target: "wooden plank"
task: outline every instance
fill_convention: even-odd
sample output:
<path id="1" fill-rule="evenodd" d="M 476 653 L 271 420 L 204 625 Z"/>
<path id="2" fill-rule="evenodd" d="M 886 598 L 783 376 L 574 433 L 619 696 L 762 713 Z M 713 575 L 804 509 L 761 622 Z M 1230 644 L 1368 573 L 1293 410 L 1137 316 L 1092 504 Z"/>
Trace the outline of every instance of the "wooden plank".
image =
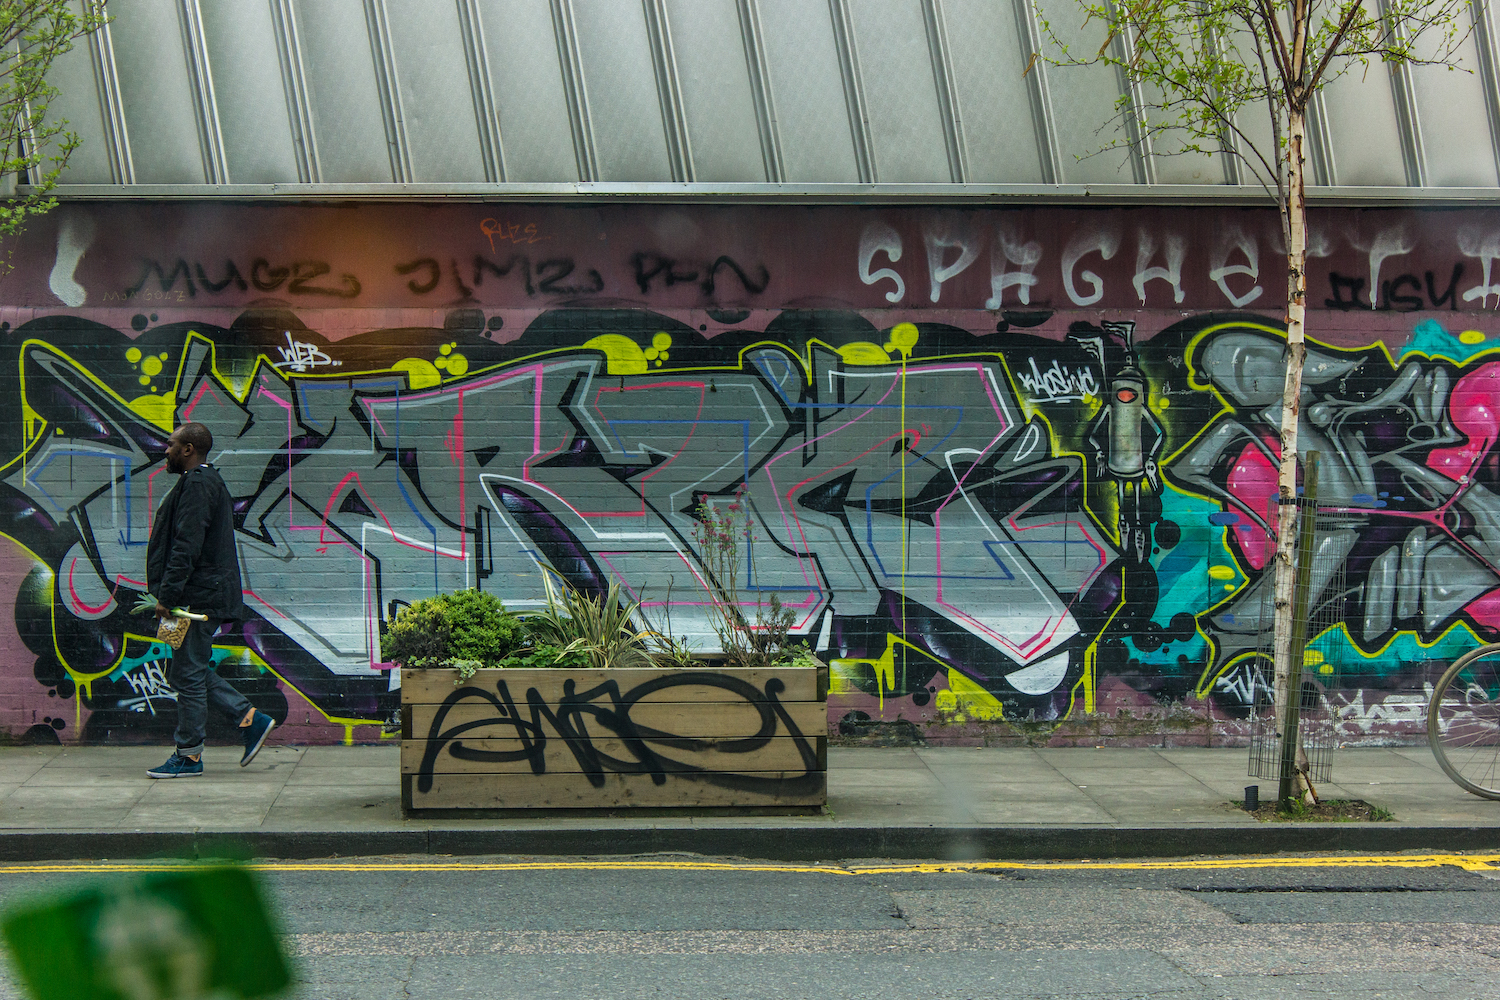
<path id="1" fill-rule="evenodd" d="M 581 694 L 612 682 L 626 701 L 647 700 L 676 702 L 725 701 L 744 697 L 751 688 L 763 698 L 768 692 L 767 684 L 775 679 L 785 686 L 775 696 L 781 701 L 812 701 L 826 698 L 826 679 L 820 692 L 820 669 L 780 667 L 762 669 L 710 668 L 698 672 L 678 669 L 618 669 L 608 670 L 530 669 L 481 670 L 462 685 L 456 685 L 456 670 L 402 670 L 402 703 L 417 704 L 441 704 L 460 686 L 479 687 L 494 693 L 500 680 L 505 682 L 513 698 L 520 703 L 535 689 L 548 704 L 562 700 L 566 681 L 573 680 L 575 692 Z M 608 700 L 609 696 L 601 693 L 597 700 Z M 648 690 L 636 690 L 647 684 Z"/>
<path id="2" fill-rule="evenodd" d="M 758 775 L 740 776 L 748 787 L 727 787 L 704 780 L 669 774 L 660 786 L 647 775 L 604 774 L 602 787 L 594 787 L 583 774 L 510 775 L 436 774 L 424 792 L 416 775 L 403 775 L 403 806 L 408 809 L 604 809 L 638 807 L 672 808 L 691 807 L 821 806 L 827 802 L 826 773 L 796 774 L 765 772 Z"/>
<path id="3" fill-rule="evenodd" d="M 401 772 L 415 774 L 422 771 L 429 748 L 437 748 L 429 770 L 433 773 L 534 773 L 534 760 L 545 774 L 582 773 L 588 770 L 633 770 L 648 765 L 668 773 L 702 770 L 728 772 L 826 770 L 826 735 L 803 739 L 776 736 L 753 750 L 741 750 L 731 741 L 710 741 L 706 747 L 684 748 L 647 743 L 641 755 L 620 739 L 568 740 L 549 736 L 542 745 L 513 738 L 487 739 L 462 739 L 448 742 L 403 739 L 401 750 Z M 468 759 L 452 754 L 456 746 L 464 753 L 504 754 L 512 760 Z M 811 768 L 804 758 L 804 753 L 812 756 Z"/>
<path id="4" fill-rule="evenodd" d="M 684 738 L 746 739 L 759 735 L 764 721 L 759 707 L 743 701 L 735 703 L 642 703 L 629 708 L 626 717 L 637 731 L 650 730 Z M 404 740 L 439 738 L 445 733 L 467 739 L 517 737 L 516 721 L 491 702 L 467 696 L 451 705 L 443 719 L 441 731 L 434 731 L 433 724 L 441 708 L 435 705 L 407 705 L 402 710 Z M 771 707 L 773 726 L 764 736 L 823 736 L 827 734 L 827 705 L 823 702 L 795 702 L 781 705 L 795 729 L 791 731 Z M 591 739 L 622 735 L 610 729 L 610 719 L 597 716 L 587 705 L 581 710 L 575 705 L 563 716 L 558 705 L 548 705 L 547 710 L 572 726 L 584 725 Z M 539 720 L 544 736 L 562 735 L 544 713 Z M 522 723 L 529 728 L 533 719 L 530 705 L 516 704 Z M 591 706 L 614 715 L 616 710 L 609 704 Z M 457 730 L 473 724 L 473 729 Z"/>

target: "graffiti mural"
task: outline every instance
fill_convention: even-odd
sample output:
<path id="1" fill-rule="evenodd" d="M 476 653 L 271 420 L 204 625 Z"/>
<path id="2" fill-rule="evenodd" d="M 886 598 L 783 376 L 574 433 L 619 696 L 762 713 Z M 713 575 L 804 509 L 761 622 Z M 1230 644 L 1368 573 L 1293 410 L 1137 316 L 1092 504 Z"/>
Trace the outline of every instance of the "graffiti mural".
<path id="1" fill-rule="evenodd" d="M 1270 572 L 1284 334 L 1274 313 L 1254 310 L 1265 219 L 1070 213 L 1044 237 L 1038 216 L 831 212 L 826 226 L 848 254 L 837 267 L 804 259 L 807 218 L 781 209 L 750 224 L 712 212 L 557 212 L 506 228 L 488 216 L 452 251 L 339 261 L 321 233 L 287 237 L 288 258 L 228 252 L 199 226 L 130 250 L 102 237 L 131 221 L 66 208 L 50 249 L 17 270 L 0 324 L 0 531 L 9 541 L 0 568 L 14 610 L 5 729 L 30 740 L 164 738 L 176 720 L 161 647 L 127 611 L 139 594 L 152 513 L 173 482 L 164 470 L 165 435 L 186 419 L 208 424 L 235 508 L 249 620 L 218 637 L 218 669 L 298 739 L 376 739 L 399 707 L 400 671 L 378 661 L 382 622 L 409 601 L 464 586 L 492 591 L 516 611 L 542 604 L 544 571 L 592 593 L 621 583 L 652 626 L 712 650 L 707 593 L 720 588 L 694 542 L 702 505 L 743 504 L 750 517 L 734 586 L 747 608 L 775 597 L 795 614 L 794 632 L 833 666 L 832 712 L 920 722 L 935 739 L 972 737 L 968 724 L 1013 721 L 1053 726 L 1105 712 L 1170 708 L 1232 725 L 1265 689 L 1260 644 Z M 1351 739 L 1408 733 L 1427 665 L 1500 630 L 1500 365 L 1487 308 L 1500 292 L 1467 287 L 1462 239 L 1442 258 L 1421 219 L 1400 217 L 1420 280 L 1366 251 L 1354 226 L 1325 240 L 1327 305 L 1314 313 L 1303 404 L 1302 448 L 1320 451 L 1322 495 L 1340 510 L 1339 528 L 1320 539 L 1346 566 L 1342 587 L 1314 580 L 1321 603 L 1338 602 L 1342 623 L 1309 647 L 1336 675 Z M 398 244 L 412 226 L 399 212 L 380 242 L 366 208 L 346 218 L 372 247 Z M 1108 269 L 1141 220 L 1194 238 L 1139 237 L 1134 268 Z M 927 244 L 922 270 L 903 270 L 902 246 Z M 964 286 L 987 249 L 991 274 Z"/>

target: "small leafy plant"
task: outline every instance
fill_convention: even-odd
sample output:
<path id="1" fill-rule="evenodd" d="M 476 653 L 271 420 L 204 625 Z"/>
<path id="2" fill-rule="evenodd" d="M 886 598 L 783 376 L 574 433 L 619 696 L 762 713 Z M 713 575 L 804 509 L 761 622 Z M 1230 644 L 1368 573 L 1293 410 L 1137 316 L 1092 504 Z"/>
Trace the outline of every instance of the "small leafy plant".
<path id="1" fill-rule="evenodd" d="M 419 600 L 404 608 L 390 621 L 380 639 L 382 658 L 414 669 L 452 667 L 469 676 L 482 667 L 494 666 L 530 643 L 526 628 L 520 619 L 506 610 L 501 602 L 491 594 L 471 589 Z"/>
<path id="2" fill-rule="evenodd" d="M 588 668 L 592 666 L 592 662 L 586 654 L 579 650 L 569 650 L 550 644 L 541 644 L 534 647 L 518 651 L 500 661 L 496 666 L 509 669 L 574 668 Z"/>
<path id="3" fill-rule="evenodd" d="M 603 597 L 589 597 L 564 583 L 560 589 L 547 577 L 548 601 L 546 610 L 528 618 L 528 626 L 536 638 L 559 647 L 566 654 L 582 654 L 594 668 L 652 667 L 654 663 L 647 646 L 651 631 L 635 629 L 633 622 L 639 610 L 640 601 L 623 602 L 618 583 L 612 583 Z"/>

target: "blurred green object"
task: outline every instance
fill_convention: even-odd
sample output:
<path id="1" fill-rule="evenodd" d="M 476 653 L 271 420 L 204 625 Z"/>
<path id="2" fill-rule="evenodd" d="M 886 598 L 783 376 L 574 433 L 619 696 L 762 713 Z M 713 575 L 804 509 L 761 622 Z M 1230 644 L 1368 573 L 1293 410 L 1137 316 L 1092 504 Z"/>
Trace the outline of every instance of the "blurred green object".
<path id="1" fill-rule="evenodd" d="M 130 882 L 82 892 L 61 900 L 15 910 L 4 917 L 3 934 L 19 977 L 32 1000 L 191 1000 L 195 998 L 262 997 L 279 993 L 290 984 L 290 972 L 251 873 L 239 867 L 223 866 L 151 875 Z"/>

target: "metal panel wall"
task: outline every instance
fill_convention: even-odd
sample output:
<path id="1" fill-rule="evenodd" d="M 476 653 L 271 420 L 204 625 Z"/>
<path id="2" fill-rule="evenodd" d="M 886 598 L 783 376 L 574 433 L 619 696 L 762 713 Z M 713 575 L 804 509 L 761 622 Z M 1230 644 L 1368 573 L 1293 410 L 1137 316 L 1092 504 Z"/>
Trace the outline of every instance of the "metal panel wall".
<path id="1" fill-rule="evenodd" d="M 103 184 L 122 183 L 112 168 L 103 115 L 102 97 L 91 44 L 84 40 L 54 62 L 48 77 L 50 83 L 60 91 L 50 105 L 48 121 L 54 123 L 66 118 L 70 129 L 83 139 L 82 145 L 71 154 L 68 166 L 60 178 L 60 184 Z"/>
<path id="2" fill-rule="evenodd" d="M 758 0 L 773 94 L 777 114 L 786 180 L 796 182 L 855 182 L 859 178 L 834 33 L 827 5 L 807 0 Z"/>
<path id="3" fill-rule="evenodd" d="M 1495 144 L 1489 139 L 1494 123 L 1487 108 L 1485 90 L 1487 84 L 1478 52 L 1479 35 L 1471 33 L 1460 48 L 1460 59 L 1467 73 L 1436 66 L 1411 68 L 1416 109 L 1421 125 L 1421 136 L 1428 184 L 1434 186 L 1496 186 Z M 1432 48 L 1429 39 L 1418 39 L 1420 44 L 1430 52 Z"/>
<path id="4" fill-rule="evenodd" d="M 55 117 L 67 117 L 84 141 L 63 181 L 68 185 L 174 185 L 203 192 L 217 185 L 351 184 L 518 185 L 569 183 L 695 184 L 700 194 L 739 184 L 803 184 L 1166 185 L 1254 188 L 1254 178 L 1229 155 L 1174 157 L 1166 136 L 1147 149 L 1099 151 L 1129 133 L 1114 107 L 1123 79 L 1110 67 L 1027 64 L 1046 44 L 1031 0 L 109 0 L 113 22 L 54 64 Z M 1500 187 L 1500 60 L 1494 14 L 1477 5 L 1476 31 L 1460 48 L 1460 68 L 1355 66 L 1318 97 L 1310 119 L 1311 180 L 1321 185 L 1428 189 Z M 1101 25 L 1084 26 L 1074 0 L 1049 0 L 1045 11 L 1056 31 L 1087 59 L 1103 40 Z M 1273 145 L 1262 108 L 1242 114 L 1241 151 Z"/>
<path id="5" fill-rule="evenodd" d="M 1241 110 L 1235 122 L 1242 136 L 1230 136 L 1228 141 L 1231 148 L 1237 149 L 1246 161 L 1257 161 L 1254 172 L 1248 164 L 1238 164 L 1237 171 L 1241 183 L 1258 186 L 1257 175 L 1269 180 L 1274 177 L 1274 169 L 1277 153 L 1268 107 L 1264 102 L 1248 105 Z M 1248 33 L 1243 31 L 1234 36 L 1233 43 L 1240 58 L 1249 62 L 1253 71 L 1258 74 L 1262 71 L 1256 61 L 1254 40 Z M 1261 166 L 1255 156 L 1257 150 L 1271 166 Z"/>
<path id="6" fill-rule="evenodd" d="M 1204 154 L 1183 151 L 1189 139 L 1184 133 L 1166 132 L 1151 137 L 1153 179 L 1158 183 L 1199 184 L 1223 184 L 1226 180 L 1223 162 L 1217 153 Z M 1160 93 L 1147 89 L 1144 94 L 1148 102 L 1157 103 L 1161 98 Z M 1196 144 L 1205 148 L 1217 148 L 1219 144 L 1202 141 Z"/>
<path id="7" fill-rule="evenodd" d="M 297 156 L 277 53 L 276 28 L 269 2 L 249 2 L 229 4 L 207 4 L 203 9 L 204 32 L 230 181 L 236 183 L 278 183 L 298 176 Z"/>
<path id="8" fill-rule="evenodd" d="M 1059 159 L 1059 180 L 1072 183 L 1129 183 L 1134 179 L 1129 152 L 1122 150 L 1099 151 L 1117 134 L 1110 124 L 1116 117 L 1114 103 L 1121 91 L 1114 69 L 1097 65 L 1080 67 L 1049 67 L 1047 78 L 1055 121 Z M 1076 40 L 1075 51 L 1086 56 L 1096 51 L 1104 40 L 1103 26 L 1095 24 L 1082 28 L 1082 15 L 1075 5 L 1063 2 L 1048 12 L 1060 37 Z"/>
<path id="9" fill-rule="evenodd" d="M 1391 73 L 1381 63 L 1373 62 L 1367 68 L 1355 63 L 1325 88 L 1323 105 L 1327 112 L 1326 126 L 1329 134 L 1332 158 L 1328 168 L 1331 183 L 1345 185 L 1402 185 L 1416 181 L 1409 173 L 1402 145 L 1403 138 Z M 1377 15 L 1380 11 L 1374 0 L 1365 0 L 1366 8 Z"/>
<path id="10" fill-rule="evenodd" d="M 505 154 L 505 178 L 512 182 L 576 181 L 580 179 L 569 121 L 568 105 L 552 14 L 547 3 L 536 0 L 482 0 L 478 4 Z"/>
<path id="11" fill-rule="evenodd" d="M 850 7 L 872 142 L 875 181 L 942 183 L 957 179 L 952 175 L 930 48 L 922 7 L 925 0 L 882 0 L 876 3 L 857 0 Z"/>
<path id="12" fill-rule="evenodd" d="M 311 101 L 322 179 L 327 182 L 364 183 L 395 181 L 365 9 L 351 0 L 297 0 L 295 11 L 297 29 L 302 45 L 301 55 Z"/>
<path id="13" fill-rule="evenodd" d="M 627 0 L 573 0 L 580 52 L 601 181 L 673 181 L 660 100 L 643 7 Z"/>
<path id="14" fill-rule="evenodd" d="M 694 179 L 699 182 L 767 182 L 744 39 L 734 0 L 669 0 L 666 4 L 691 145 Z"/>
<path id="15" fill-rule="evenodd" d="M 483 181 L 487 179 L 458 9 L 454 0 L 386 0 L 403 116 L 415 181 Z"/>
<path id="16" fill-rule="evenodd" d="M 178 6 L 156 0 L 116 0 L 109 6 L 116 19 L 111 25 L 123 112 L 132 136 L 131 153 L 137 183 L 203 183 L 208 180 L 197 125 L 197 115 Z"/>
<path id="17" fill-rule="evenodd" d="M 967 154 L 968 181 L 986 183 L 1046 182 L 1027 80 L 1016 66 L 1024 67 L 1032 49 L 1020 38 L 1017 18 L 1007 4 L 984 0 L 944 0 L 943 7 Z"/>
<path id="18" fill-rule="evenodd" d="M 1324 92 L 1333 161 L 1333 183 L 1352 185 L 1405 185 L 1408 180 L 1400 142 L 1400 134 L 1389 75 L 1383 66 L 1376 64 L 1364 75 L 1358 67 L 1330 83 Z"/>

